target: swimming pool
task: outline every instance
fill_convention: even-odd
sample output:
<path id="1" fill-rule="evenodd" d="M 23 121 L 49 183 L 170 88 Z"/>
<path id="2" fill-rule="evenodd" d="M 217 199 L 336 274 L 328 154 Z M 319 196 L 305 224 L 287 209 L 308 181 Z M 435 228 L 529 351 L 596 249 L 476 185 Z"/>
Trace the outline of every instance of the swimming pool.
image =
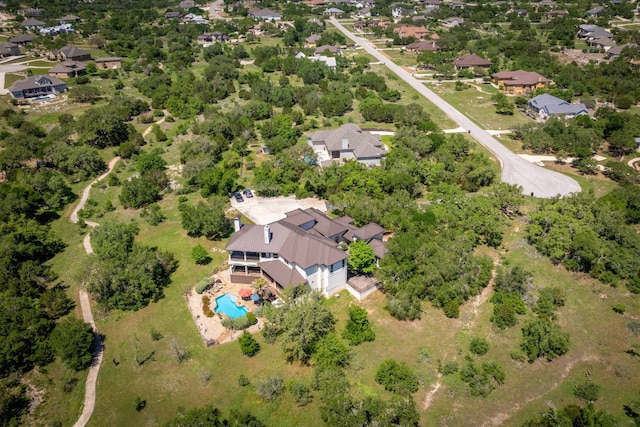
<path id="1" fill-rule="evenodd" d="M 248 311 L 245 307 L 236 305 L 237 297 L 228 293 L 216 298 L 216 303 L 215 312 L 221 312 L 225 314 L 230 318 L 237 318 L 246 315 Z"/>

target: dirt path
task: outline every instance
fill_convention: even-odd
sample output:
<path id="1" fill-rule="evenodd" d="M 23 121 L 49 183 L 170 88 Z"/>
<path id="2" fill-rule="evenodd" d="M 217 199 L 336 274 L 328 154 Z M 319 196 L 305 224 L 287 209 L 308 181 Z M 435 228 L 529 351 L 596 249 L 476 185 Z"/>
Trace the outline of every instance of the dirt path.
<path id="1" fill-rule="evenodd" d="M 441 388 L 442 384 L 440 380 L 442 374 L 438 374 L 438 378 L 436 382 L 432 386 L 430 390 L 426 393 L 425 399 L 423 403 L 423 409 L 425 410 L 429 408 L 437 391 Z"/>
<path id="2" fill-rule="evenodd" d="M 596 357 L 589 355 L 585 355 L 580 358 L 570 361 L 555 382 L 553 382 L 549 388 L 535 396 L 529 398 L 522 402 L 516 403 L 508 410 L 500 413 L 484 422 L 481 427 L 498 426 L 502 424 L 525 406 L 541 398 L 546 394 L 557 388 L 568 376 L 576 365 L 579 363 L 596 360 Z"/>
<path id="3" fill-rule="evenodd" d="M 628 161 L 628 166 L 629 166 L 635 169 L 639 169 L 636 167 L 636 163 L 640 162 L 640 157 L 636 157 Z"/>
<path id="4" fill-rule="evenodd" d="M 79 291 L 79 298 L 82 314 L 84 321 L 91 325 L 94 331 L 94 351 L 93 360 L 89 370 L 85 385 L 85 394 L 82 414 L 76 422 L 73 427 L 85 427 L 92 415 L 95 407 L 96 399 L 96 392 L 97 380 L 103 356 L 103 344 L 102 339 L 98 331 L 92 314 L 89 296 L 86 290 L 81 288 Z M 91 189 L 95 184 L 104 179 L 112 172 L 120 157 L 116 156 L 109 162 L 107 171 L 90 183 L 83 190 L 81 199 L 70 215 L 70 221 L 76 224 L 79 220 L 78 213 L 84 206 L 89 198 Z M 90 232 L 82 239 L 86 254 L 90 255 L 94 253 L 90 240 Z M 153 124 L 143 131 L 143 137 L 148 135 L 153 130 Z M 86 220 L 88 226 L 94 228 L 100 224 Z M 159 120 L 154 123 L 159 124 L 164 121 L 168 112 L 165 110 L 165 116 Z"/>

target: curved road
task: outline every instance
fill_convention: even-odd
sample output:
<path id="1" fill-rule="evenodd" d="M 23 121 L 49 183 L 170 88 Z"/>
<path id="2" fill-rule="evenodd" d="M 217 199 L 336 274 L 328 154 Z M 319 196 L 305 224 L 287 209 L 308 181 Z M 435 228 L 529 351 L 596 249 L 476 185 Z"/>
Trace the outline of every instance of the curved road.
<path id="1" fill-rule="evenodd" d="M 500 160 L 502 166 L 501 181 L 511 184 L 517 184 L 523 188 L 523 194 L 544 198 L 549 198 L 558 195 L 563 196 L 582 191 L 580 185 L 573 179 L 561 174 L 532 164 L 521 158 L 512 152 L 483 129 L 432 91 L 402 68 L 376 50 L 369 41 L 358 37 L 349 31 L 334 18 L 329 19 L 333 25 L 349 38 L 359 45 L 368 53 L 373 56 L 439 108 L 460 126 L 469 131 L 471 136 L 491 152 Z"/>

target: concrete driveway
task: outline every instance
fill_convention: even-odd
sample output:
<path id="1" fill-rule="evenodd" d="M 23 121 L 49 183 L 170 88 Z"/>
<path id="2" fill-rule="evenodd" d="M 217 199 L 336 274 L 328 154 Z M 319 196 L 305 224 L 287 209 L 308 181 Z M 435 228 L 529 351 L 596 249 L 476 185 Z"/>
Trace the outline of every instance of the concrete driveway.
<path id="1" fill-rule="evenodd" d="M 562 174 L 539 167 L 530 163 L 513 153 L 491 135 L 436 94 L 402 68 L 383 55 L 367 40 L 359 38 L 349 31 L 334 18 L 330 18 L 331 23 L 344 34 L 358 45 L 362 46 L 365 51 L 373 56 L 439 108 L 460 126 L 468 131 L 472 137 L 496 156 L 501 163 L 502 169 L 501 178 L 503 182 L 520 185 L 523 189 L 523 194 L 544 198 L 548 198 L 558 195 L 563 196 L 582 191 L 580 185 L 573 179 Z"/>
<path id="2" fill-rule="evenodd" d="M 271 223 L 279 220 L 285 218 L 285 213 L 299 208 L 303 209 L 314 207 L 324 212 L 328 211 L 325 201 L 315 198 L 297 199 L 293 196 L 283 197 L 261 197 L 255 196 L 251 198 L 244 197 L 244 202 L 237 202 L 235 198 L 231 198 L 231 205 L 256 224 L 263 225 Z"/>

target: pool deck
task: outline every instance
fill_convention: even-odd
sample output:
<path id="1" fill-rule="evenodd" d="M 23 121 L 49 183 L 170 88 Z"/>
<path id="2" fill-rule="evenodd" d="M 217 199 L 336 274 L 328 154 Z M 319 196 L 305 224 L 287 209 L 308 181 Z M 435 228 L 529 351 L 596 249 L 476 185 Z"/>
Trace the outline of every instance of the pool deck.
<path id="1" fill-rule="evenodd" d="M 215 308 L 215 298 L 216 298 L 226 293 L 230 293 L 238 298 L 238 304 L 244 306 L 247 310 L 252 311 L 258 307 L 251 301 L 244 301 L 239 296 L 240 289 L 250 287 L 249 285 L 232 284 L 230 280 L 229 271 L 228 269 L 214 275 L 214 279 L 219 279 L 223 282 L 220 284 L 215 284 L 208 290 L 202 294 L 195 293 L 195 287 L 190 289 L 185 295 L 186 301 L 195 323 L 206 347 L 217 344 L 222 344 L 233 341 L 239 338 L 243 331 L 231 331 L 222 326 L 222 316 L 216 313 L 210 318 L 205 316 L 202 307 L 202 297 L 207 295 L 210 299 L 210 306 L 212 310 Z M 258 322 L 245 330 L 253 334 L 262 329 L 263 325 L 262 319 L 258 318 Z"/>

